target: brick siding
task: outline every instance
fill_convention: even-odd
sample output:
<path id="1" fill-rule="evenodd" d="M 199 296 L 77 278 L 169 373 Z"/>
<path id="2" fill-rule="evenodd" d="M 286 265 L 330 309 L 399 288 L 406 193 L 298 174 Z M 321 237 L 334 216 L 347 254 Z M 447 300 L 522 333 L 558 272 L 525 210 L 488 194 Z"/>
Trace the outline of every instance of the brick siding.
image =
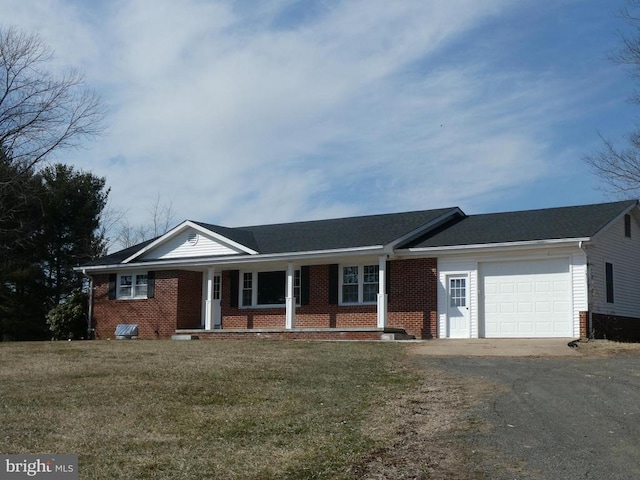
<path id="1" fill-rule="evenodd" d="M 155 298 L 126 300 L 109 299 L 109 275 L 94 275 L 93 329 L 95 338 L 100 339 L 114 338 L 115 327 L 119 324 L 138 324 L 140 338 L 167 338 L 175 333 L 176 328 L 197 328 L 200 324 L 202 289 L 202 274 L 198 272 L 180 271 L 158 271 L 155 275 Z"/>
<path id="2" fill-rule="evenodd" d="M 96 275 L 94 279 L 94 325 L 96 338 L 113 338 L 117 323 L 138 323 L 140 338 L 169 337 L 178 329 L 199 328 L 201 322 L 202 296 L 202 274 L 198 272 L 180 271 L 157 271 L 155 283 L 155 298 L 134 300 L 108 300 L 108 275 Z M 390 261 L 391 271 L 388 302 L 388 327 L 403 329 L 417 338 L 432 338 L 437 336 L 437 263 L 435 258 Z M 295 328 L 332 328 L 339 329 L 362 328 L 376 329 L 377 325 L 377 305 L 341 305 L 329 304 L 329 265 L 315 265 L 309 267 L 309 304 L 296 307 Z M 231 307 L 231 287 L 230 272 L 223 270 L 221 299 L 222 317 L 222 329 L 285 329 L 285 308 L 245 308 Z M 379 333 L 350 333 L 344 338 L 379 339 Z M 336 338 L 329 335 L 318 334 L 320 338 Z"/>

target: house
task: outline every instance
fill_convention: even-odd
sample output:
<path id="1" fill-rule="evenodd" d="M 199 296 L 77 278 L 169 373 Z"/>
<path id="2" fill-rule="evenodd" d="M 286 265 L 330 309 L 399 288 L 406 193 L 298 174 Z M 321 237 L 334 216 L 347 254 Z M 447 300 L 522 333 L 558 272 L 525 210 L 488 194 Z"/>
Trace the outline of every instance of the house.
<path id="1" fill-rule="evenodd" d="M 234 228 L 187 220 L 162 236 L 78 267 L 93 280 L 91 326 L 97 338 L 113 338 L 117 324 L 138 324 L 140 337 L 168 337 L 178 334 L 225 338 L 256 336 L 275 338 L 342 338 L 359 339 L 402 338 L 405 334 L 419 339 L 444 338 L 606 337 L 640 340 L 640 211 L 637 200 L 611 203 L 469 216 L 457 207 L 422 211 Z"/>

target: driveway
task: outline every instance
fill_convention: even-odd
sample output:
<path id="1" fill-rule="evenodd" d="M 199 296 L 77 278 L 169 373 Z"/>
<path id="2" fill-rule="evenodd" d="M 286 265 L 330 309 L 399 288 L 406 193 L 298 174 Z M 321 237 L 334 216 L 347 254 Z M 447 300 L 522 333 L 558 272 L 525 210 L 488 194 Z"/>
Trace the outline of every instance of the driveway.
<path id="1" fill-rule="evenodd" d="M 640 479 L 640 355 L 624 355 L 596 358 L 578 356 L 560 357 L 537 357 L 429 356 L 419 355 L 417 361 L 429 366 L 475 382 L 479 380 L 493 384 L 493 392 L 465 414 L 470 427 L 463 435 L 463 461 L 470 462 L 476 478 L 501 479 Z"/>

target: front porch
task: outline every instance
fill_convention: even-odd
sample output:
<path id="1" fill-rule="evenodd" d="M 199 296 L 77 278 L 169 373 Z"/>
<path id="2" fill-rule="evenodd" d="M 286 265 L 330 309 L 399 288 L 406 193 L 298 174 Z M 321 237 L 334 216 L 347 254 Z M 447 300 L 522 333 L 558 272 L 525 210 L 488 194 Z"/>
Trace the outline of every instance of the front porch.
<path id="1" fill-rule="evenodd" d="M 293 328 L 289 329 L 273 328 L 241 329 L 178 329 L 172 338 L 177 339 L 254 339 L 301 340 L 369 340 L 374 341 L 387 340 L 404 340 L 415 339 L 413 335 L 407 334 L 403 328 L 384 328 Z"/>

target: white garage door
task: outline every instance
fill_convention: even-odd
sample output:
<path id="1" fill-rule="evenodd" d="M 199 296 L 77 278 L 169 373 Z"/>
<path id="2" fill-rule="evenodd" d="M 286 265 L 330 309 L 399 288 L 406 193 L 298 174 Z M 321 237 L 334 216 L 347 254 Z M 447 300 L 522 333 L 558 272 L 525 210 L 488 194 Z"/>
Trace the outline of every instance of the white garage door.
<path id="1" fill-rule="evenodd" d="M 481 278 L 484 320 L 480 325 L 480 337 L 493 338 L 572 337 L 573 331 L 570 272 L 568 259 L 545 259 L 547 260 L 484 263 L 480 267 Z"/>

